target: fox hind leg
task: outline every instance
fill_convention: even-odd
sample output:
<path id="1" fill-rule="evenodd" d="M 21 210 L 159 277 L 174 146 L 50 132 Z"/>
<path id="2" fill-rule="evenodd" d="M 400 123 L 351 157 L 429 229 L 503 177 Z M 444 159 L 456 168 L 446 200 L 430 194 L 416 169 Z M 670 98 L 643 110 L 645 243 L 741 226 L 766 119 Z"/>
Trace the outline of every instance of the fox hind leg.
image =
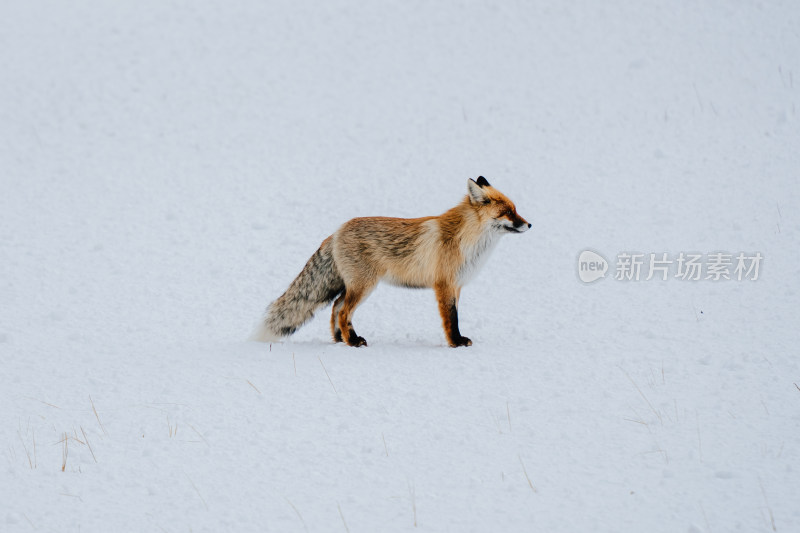
<path id="1" fill-rule="evenodd" d="M 374 282 L 370 287 L 345 287 L 344 299 L 338 316 L 338 321 L 341 332 L 342 339 L 349 345 L 354 347 L 367 346 L 367 341 L 362 337 L 358 336 L 352 326 L 351 317 L 356 308 L 369 294 L 374 286 Z"/>
<path id="2" fill-rule="evenodd" d="M 331 330 L 334 342 L 338 343 L 343 341 L 342 332 L 338 320 L 339 314 L 345 298 L 345 291 L 343 291 L 334 302 L 331 317 Z"/>

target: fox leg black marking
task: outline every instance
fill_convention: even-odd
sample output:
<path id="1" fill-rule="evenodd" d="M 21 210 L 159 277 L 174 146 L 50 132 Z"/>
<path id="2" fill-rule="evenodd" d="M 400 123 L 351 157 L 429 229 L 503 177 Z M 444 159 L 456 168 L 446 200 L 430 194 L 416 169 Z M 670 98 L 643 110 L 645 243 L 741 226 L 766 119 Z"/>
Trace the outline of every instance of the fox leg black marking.
<path id="1" fill-rule="evenodd" d="M 459 290 L 444 284 L 437 284 L 435 290 L 438 301 L 440 314 L 443 321 L 443 327 L 449 343 L 450 347 L 471 346 L 472 342 L 469 338 L 462 336 L 459 330 L 457 304 Z"/>

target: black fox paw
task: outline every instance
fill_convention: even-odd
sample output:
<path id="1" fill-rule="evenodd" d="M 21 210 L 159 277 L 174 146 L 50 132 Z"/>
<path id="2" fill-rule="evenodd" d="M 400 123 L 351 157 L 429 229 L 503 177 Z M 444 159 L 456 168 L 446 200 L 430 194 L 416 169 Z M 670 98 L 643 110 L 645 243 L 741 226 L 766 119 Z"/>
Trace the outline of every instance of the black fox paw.
<path id="1" fill-rule="evenodd" d="M 356 338 L 354 343 L 350 345 L 356 347 L 367 346 L 367 342 L 364 338 L 360 336 Z"/>
<path id="2" fill-rule="evenodd" d="M 336 330 L 333 335 L 333 339 L 335 343 L 343 342 L 343 339 L 341 330 Z"/>
<path id="3" fill-rule="evenodd" d="M 472 345 L 472 341 L 468 338 L 463 336 L 460 336 L 452 341 L 450 344 L 451 347 L 455 347 L 470 346 Z"/>
<path id="4" fill-rule="evenodd" d="M 351 346 L 356 347 L 367 346 L 367 341 L 362 337 L 352 334 L 349 338 L 347 344 Z"/>

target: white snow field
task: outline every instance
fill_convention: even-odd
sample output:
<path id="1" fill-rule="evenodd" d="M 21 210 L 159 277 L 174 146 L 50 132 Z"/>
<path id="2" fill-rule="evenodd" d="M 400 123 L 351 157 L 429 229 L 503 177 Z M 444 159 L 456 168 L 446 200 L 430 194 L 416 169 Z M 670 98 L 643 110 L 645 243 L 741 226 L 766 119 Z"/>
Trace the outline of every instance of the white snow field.
<path id="1" fill-rule="evenodd" d="M 0 531 L 85 532 L 199 531 L 662 532 L 800 531 L 800 184 L 800 4 L 791 1 L 359 2 L 152 0 L 86 1 L 4 0 L 0 13 Z M 324 238 L 350 217 L 373 215 L 409 217 L 440 214 L 464 198 L 467 180 L 482 175 L 511 198 L 534 230 L 504 237 L 480 275 L 462 291 L 460 329 L 475 342 L 471 348 L 448 349 L 432 291 L 379 287 L 355 314 L 354 325 L 370 347 L 357 349 L 330 342 L 328 307 L 287 342 L 269 345 L 245 341 L 266 306 L 281 294 Z M 730 280 L 676 278 L 680 253 L 700 253 L 706 270 L 715 252 L 731 254 Z M 578 279 L 578 255 L 589 248 L 609 260 L 607 277 L 586 285 Z M 615 280 L 621 253 L 646 254 L 640 280 Z M 763 256 L 757 273 L 738 281 L 734 269 L 738 253 Z M 646 278 L 649 253 L 672 260 L 667 280 Z"/>

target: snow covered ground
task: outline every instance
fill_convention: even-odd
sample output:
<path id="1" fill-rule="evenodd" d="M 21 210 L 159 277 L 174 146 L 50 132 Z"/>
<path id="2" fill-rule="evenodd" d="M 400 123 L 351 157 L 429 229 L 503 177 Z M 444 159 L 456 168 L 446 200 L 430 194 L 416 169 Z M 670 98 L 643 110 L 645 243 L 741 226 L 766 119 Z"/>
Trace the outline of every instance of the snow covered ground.
<path id="1" fill-rule="evenodd" d="M 800 342 L 798 311 L 800 228 L 800 9 L 796 2 L 350 2 L 168 0 L 75 2 L 5 0 L 0 15 L 0 531 L 689 531 L 800 531 Z M 513 199 L 534 231 L 504 238 L 478 278 L 461 294 L 461 331 L 475 341 L 471 349 L 447 349 L 432 292 L 379 287 L 353 319 L 370 346 L 356 350 L 329 342 L 327 310 L 284 344 L 264 345 L 244 341 L 265 306 L 282 292 L 322 240 L 346 219 L 363 215 L 419 216 L 441 213 L 463 198 L 467 179 L 481 174 Z M 720 252 L 763 254 L 758 280 L 707 281 L 615 281 L 614 264 L 618 253 Z M 583 285 L 576 273 L 579 252 L 597 250 L 612 263 L 606 279 Z"/>

